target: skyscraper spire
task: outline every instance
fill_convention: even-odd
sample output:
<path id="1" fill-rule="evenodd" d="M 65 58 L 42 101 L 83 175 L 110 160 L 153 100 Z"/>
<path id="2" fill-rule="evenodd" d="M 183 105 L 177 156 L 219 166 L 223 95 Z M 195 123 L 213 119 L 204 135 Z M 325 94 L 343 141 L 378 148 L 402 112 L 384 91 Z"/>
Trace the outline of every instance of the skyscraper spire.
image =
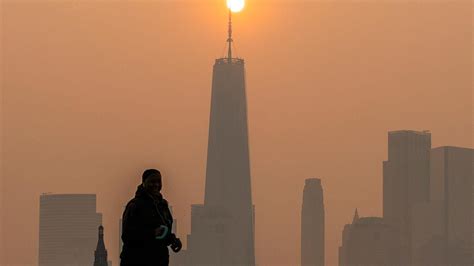
<path id="1" fill-rule="evenodd" d="M 352 224 L 355 224 L 359 219 L 358 209 L 356 207 L 353 219 Z"/>
<path id="2" fill-rule="evenodd" d="M 94 266 L 108 266 L 107 255 L 107 251 L 105 247 L 104 238 L 104 228 L 101 224 L 99 227 L 98 240 L 97 247 L 95 253 Z"/>
<path id="3" fill-rule="evenodd" d="M 232 41 L 233 43 L 232 34 L 232 13 L 230 7 L 229 9 L 229 13 L 228 30 L 228 40 L 227 38 L 228 46 L 228 54 L 227 58 L 229 62 L 230 63 L 232 59 Z"/>

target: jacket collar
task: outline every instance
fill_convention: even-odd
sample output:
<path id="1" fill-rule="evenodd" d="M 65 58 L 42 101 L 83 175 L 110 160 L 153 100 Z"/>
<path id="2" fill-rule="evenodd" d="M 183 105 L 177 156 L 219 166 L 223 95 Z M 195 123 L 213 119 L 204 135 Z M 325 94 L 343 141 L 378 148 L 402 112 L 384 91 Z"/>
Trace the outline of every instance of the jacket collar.
<path id="1" fill-rule="evenodd" d="M 163 201 L 163 197 L 161 193 L 155 196 L 148 193 L 145 189 L 142 183 L 137 188 L 135 195 L 136 198 L 140 198 L 151 199 L 159 203 Z"/>

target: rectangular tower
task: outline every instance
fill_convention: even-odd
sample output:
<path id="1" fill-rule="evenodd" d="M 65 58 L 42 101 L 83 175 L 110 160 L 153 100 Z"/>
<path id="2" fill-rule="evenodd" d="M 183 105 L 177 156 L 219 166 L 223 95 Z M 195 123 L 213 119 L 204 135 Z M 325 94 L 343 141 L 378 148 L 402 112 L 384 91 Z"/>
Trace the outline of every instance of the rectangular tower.
<path id="1" fill-rule="evenodd" d="M 441 212 L 443 228 L 442 230 L 445 252 L 446 264 L 453 265 L 474 265 L 473 254 L 473 235 L 474 237 L 473 227 L 474 223 L 473 216 L 474 211 L 473 207 L 473 180 L 474 150 L 469 148 L 451 147 L 444 146 L 432 149 L 431 154 L 431 199 L 437 202 L 441 202 Z"/>
<path id="2" fill-rule="evenodd" d="M 42 194 L 40 198 L 39 241 L 39 266 L 59 266 L 74 265 L 80 266 L 93 265 L 94 261 L 94 251 L 97 245 L 97 228 L 102 224 L 102 214 L 96 212 L 96 195 L 92 194 Z"/>
<path id="3" fill-rule="evenodd" d="M 305 180 L 305 184 L 303 194 L 303 200 L 301 218 L 301 266 L 324 266 L 325 256 L 324 257 L 325 247 L 325 216 L 323 196 L 323 191 L 320 179 L 312 178 Z"/>
<path id="4" fill-rule="evenodd" d="M 431 134 L 426 131 L 418 131 L 402 130 L 400 131 L 393 131 L 388 133 L 388 160 L 383 162 L 383 217 L 386 223 L 396 229 L 399 236 L 400 254 L 401 264 L 406 265 L 410 265 L 411 257 L 411 246 L 412 208 L 417 203 L 429 201 L 430 150 L 431 148 Z"/>

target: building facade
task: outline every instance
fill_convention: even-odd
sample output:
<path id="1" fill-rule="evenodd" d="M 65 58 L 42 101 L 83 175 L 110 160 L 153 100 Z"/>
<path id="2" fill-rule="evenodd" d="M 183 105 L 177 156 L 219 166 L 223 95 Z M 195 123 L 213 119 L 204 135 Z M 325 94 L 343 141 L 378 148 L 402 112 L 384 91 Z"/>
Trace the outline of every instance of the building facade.
<path id="1" fill-rule="evenodd" d="M 473 181 L 474 177 L 473 170 L 474 160 L 473 149 L 445 146 L 432 149 L 430 157 L 430 201 L 426 203 L 417 203 L 413 209 L 412 242 L 413 265 L 420 266 L 433 266 L 456 265 L 461 266 L 474 265 L 473 254 L 473 237 L 474 233 L 473 206 Z"/>
<path id="2" fill-rule="evenodd" d="M 410 265 L 412 256 L 412 210 L 414 205 L 429 201 L 430 179 L 430 165 L 431 133 L 424 131 L 418 131 L 402 130 L 400 131 L 393 131 L 388 133 L 388 160 L 383 162 L 383 217 L 385 222 L 396 230 L 399 237 L 397 241 L 400 247 L 400 263 L 403 265 Z"/>
<path id="3" fill-rule="evenodd" d="M 193 205 L 191 213 L 191 232 L 187 239 L 188 247 L 183 254 L 186 258 L 186 262 L 190 265 L 255 265 L 254 242 L 254 210 L 251 194 L 251 181 L 248 136 L 246 92 L 244 60 L 234 58 L 222 58 L 216 60 L 213 70 L 212 92 L 208 147 L 204 204 Z"/>
<path id="4" fill-rule="evenodd" d="M 325 261 L 325 216 L 322 184 L 320 179 L 313 178 L 309 179 L 306 179 L 303 194 L 303 199 L 301 217 L 301 266 L 323 266 Z"/>
<path id="5" fill-rule="evenodd" d="M 382 217 L 365 217 L 359 218 L 357 209 L 351 224 L 346 224 L 343 231 L 342 240 L 342 244 L 339 250 L 339 266 L 389 266 L 400 265 L 398 261 L 399 251 L 395 242 L 396 234 L 392 227 L 385 223 Z"/>
<path id="6" fill-rule="evenodd" d="M 39 266 L 89 266 L 94 264 L 94 252 L 97 242 L 97 229 L 102 222 L 102 214 L 96 212 L 96 195 L 90 194 L 42 194 L 40 198 L 39 240 Z"/>

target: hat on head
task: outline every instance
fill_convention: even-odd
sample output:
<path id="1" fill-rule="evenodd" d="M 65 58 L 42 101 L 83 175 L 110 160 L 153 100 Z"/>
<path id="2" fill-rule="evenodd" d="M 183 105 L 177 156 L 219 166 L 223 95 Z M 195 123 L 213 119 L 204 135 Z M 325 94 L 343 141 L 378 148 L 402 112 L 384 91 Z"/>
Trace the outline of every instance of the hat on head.
<path id="1" fill-rule="evenodd" d="M 161 179 L 161 174 L 159 170 L 155 169 L 148 169 L 144 171 L 142 175 L 142 182 L 145 182 L 146 179 L 151 176 L 156 175 L 160 177 Z"/>

